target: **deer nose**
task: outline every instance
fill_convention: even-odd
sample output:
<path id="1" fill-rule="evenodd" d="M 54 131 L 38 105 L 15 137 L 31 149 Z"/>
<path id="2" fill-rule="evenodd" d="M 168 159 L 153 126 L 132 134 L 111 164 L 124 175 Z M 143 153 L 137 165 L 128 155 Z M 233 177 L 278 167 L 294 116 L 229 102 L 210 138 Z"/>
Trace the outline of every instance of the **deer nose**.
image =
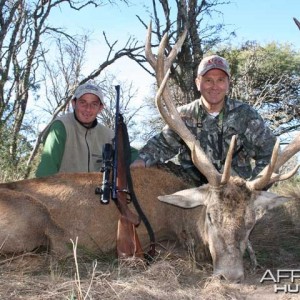
<path id="1" fill-rule="evenodd" d="M 217 275 L 220 279 L 228 281 L 235 283 L 241 283 L 244 279 L 244 274 L 243 270 L 216 270 L 218 271 L 214 272 L 214 275 Z"/>

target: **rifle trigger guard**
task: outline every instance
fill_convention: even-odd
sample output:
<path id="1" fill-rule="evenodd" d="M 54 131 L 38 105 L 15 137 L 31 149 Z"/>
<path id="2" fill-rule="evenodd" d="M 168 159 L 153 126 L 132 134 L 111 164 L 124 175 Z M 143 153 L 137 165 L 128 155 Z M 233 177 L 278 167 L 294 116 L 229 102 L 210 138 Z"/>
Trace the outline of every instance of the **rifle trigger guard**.
<path id="1" fill-rule="evenodd" d="M 127 189 L 117 189 L 116 193 L 117 192 L 121 192 L 126 193 L 126 197 L 127 196 L 126 198 L 128 204 L 129 203 L 131 202 L 131 194 L 129 190 Z"/>

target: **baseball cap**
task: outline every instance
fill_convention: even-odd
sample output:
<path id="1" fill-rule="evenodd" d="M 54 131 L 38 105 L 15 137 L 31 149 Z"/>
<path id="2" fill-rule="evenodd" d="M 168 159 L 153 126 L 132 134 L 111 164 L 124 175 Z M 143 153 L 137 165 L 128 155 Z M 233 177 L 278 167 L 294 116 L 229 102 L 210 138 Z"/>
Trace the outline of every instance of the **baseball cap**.
<path id="1" fill-rule="evenodd" d="M 218 69 L 223 70 L 230 78 L 230 70 L 229 65 L 226 59 L 217 55 L 212 55 L 203 58 L 199 65 L 197 74 L 202 76 L 207 72 L 212 69 Z"/>
<path id="2" fill-rule="evenodd" d="M 93 94 L 99 98 L 101 103 L 104 104 L 104 100 L 103 102 L 104 97 L 100 87 L 94 83 L 90 82 L 86 82 L 78 87 L 75 91 L 74 95 L 73 96 L 73 100 L 74 98 L 78 99 L 83 95 L 89 93 L 89 94 Z"/>

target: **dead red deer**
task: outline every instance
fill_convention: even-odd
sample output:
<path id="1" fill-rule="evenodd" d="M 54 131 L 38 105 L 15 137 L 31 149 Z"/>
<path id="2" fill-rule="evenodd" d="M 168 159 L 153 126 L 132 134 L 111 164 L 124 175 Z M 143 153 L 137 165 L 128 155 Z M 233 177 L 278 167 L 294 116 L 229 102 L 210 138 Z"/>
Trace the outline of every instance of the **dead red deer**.
<path id="1" fill-rule="evenodd" d="M 134 189 L 141 206 L 153 228 L 157 241 L 174 238 L 183 243 L 194 245 L 196 256 L 201 257 L 204 252 L 204 245 L 208 246 L 213 260 L 214 274 L 220 274 L 231 281 L 240 281 L 244 277 L 243 256 L 250 233 L 255 224 L 257 210 L 269 209 L 289 199 L 262 190 L 267 184 L 292 176 L 297 169 L 283 176 L 273 173 L 298 151 L 300 146 L 300 135 L 278 156 L 278 143 L 275 148 L 271 162 L 257 179 L 249 182 L 237 177 L 230 177 L 230 167 L 231 151 L 229 151 L 224 174 L 219 174 L 204 154 L 200 146 L 182 123 L 170 98 L 168 88 L 164 89 L 166 81 L 165 70 L 169 69 L 180 43 L 176 45 L 165 62 L 163 55 L 165 36 L 160 47 L 157 62 L 150 50 L 150 27 L 148 38 L 147 55 L 157 74 L 159 89 L 157 97 L 159 108 L 165 119 L 175 131 L 182 136 L 192 150 L 194 162 L 201 172 L 208 178 L 209 184 L 191 189 L 183 180 L 156 168 L 138 168 L 132 170 Z M 94 172 L 77 174 L 59 174 L 45 178 L 24 180 L 0 185 L 0 249 L 1 253 L 29 251 L 50 241 L 51 250 L 58 255 L 65 252 L 64 245 L 78 237 L 78 249 L 86 249 L 90 251 L 107 252 L 115 249 L 116 243 L 117 222 L 120 214 L 114 204 L 102 206 L 94 190 L 102 181 L 102 175 Z M 144 248 L 148 242 L 148 234 L 142 223 L 138 228 L 138 234 Z M 173 122 L 159 100 L 162 93 L 168 111 L 172 113 Z"/>

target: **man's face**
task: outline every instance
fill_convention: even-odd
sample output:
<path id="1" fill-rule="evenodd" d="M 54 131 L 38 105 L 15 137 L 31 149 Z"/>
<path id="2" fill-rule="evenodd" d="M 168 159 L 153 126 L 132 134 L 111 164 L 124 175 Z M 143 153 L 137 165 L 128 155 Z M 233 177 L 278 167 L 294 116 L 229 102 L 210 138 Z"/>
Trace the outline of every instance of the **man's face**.
<path id="1" fill-rule="evenodd" d="M 83 125 L 87 127 L 91 126 L 94 121 L 96 118 L 98 113 L 100 113 L 103 108 L 103 104 L 102 104 L 97 96 L 93 94 L 83 94 L 79 99 L 73 100 L 72 101 L 72 105 L 75 112 L 77 118 Z"/>
<path id="2" fill-rule="evenodd" d="M 229 79 L 227 74 L 223 71 L 219 69 L 211 69 L 202 76 L 198 76 L 196 79 L 196 84 L 198 89 L 201 93 L 202 98 L 211 106 L 223 106 L 224 99 L 226 94 L 229 89 Z"/>

